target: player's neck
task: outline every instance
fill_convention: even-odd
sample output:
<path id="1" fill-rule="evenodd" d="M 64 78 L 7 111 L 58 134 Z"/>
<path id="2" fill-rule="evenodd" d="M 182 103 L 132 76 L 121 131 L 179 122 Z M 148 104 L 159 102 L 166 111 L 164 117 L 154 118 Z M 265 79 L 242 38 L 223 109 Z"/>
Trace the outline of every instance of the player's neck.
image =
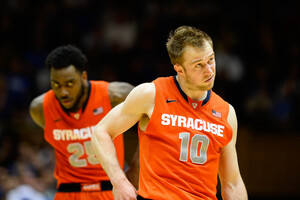
<path id="1" fill-rule="evenodd" d="M 73 109 L 69 110 L 69 112 L 77 112 L 81 110 L 86 104 L 86 103 L 88 96 L 89 87 L 88 83 L 86 84 L 84 84 L 83 87 L 83 91 L 76 104 Z"/>
<path id="2" fill-rule="evenodd" d="M 82 109 L 85 104 L 85 103 L 87 99 L 87 89 L 85 89 L 85 91 L 82 97 L 81 98 L 78 106 L 77 109 L 78 110 Z"/>
<path id="3" fill-rule="evenodd" d="M 88 96 L 89 87 L 88 83 L 85 83 L 84 86 L 84 91 L 79 103 L 78 110 L 82 109 L 86 104 L 86 103 Z"/>
<path id="4" fill-rule="evenodd" d="M 194 88 L 188 86 L 188 84 L 187 84 L 182 80 L 181 79 L 179 76 L 176 76 L 176 78 L 183 92 L 190 98 L 195 101 L 201 101 L 205 99 L 207 95 L 207 91 L 205 90 L 194 89 Z"/>

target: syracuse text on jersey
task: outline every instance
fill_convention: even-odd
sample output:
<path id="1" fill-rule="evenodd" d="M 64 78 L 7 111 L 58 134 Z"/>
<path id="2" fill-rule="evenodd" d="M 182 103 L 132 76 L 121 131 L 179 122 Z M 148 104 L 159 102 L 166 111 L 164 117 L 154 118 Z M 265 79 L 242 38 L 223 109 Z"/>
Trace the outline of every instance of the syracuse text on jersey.
<path id="1" fill-rule="evenodd" d="M 92 131 L 93 131 L 95 126 L 90 126 L 92 127 L 88 127 L 77 129 L 54 129 L 53 132 L 53 136 L 54 140 L 58 140 L 56 141 L 63 140 L 61 141 L 84 140 L 90 138 L 91 138 Z"/>
<path id="2" fill-rule="evenodd" d="M 200 119 L 196 119 L 189 117 L 181 116 L 177 115 L 167 114 L 163 113 L 161 117 L 161 124 L 164 125 L 168 125 L 181 127 L 190 128 L 196 130 L 202 131 L 209 132 L 213 134 L 218 136 L 223 137 L 223 134 L 222 134 L 225 127 L 222 125 L 215 124 L 210 122 L 206 122 L 205 120 Z"/>

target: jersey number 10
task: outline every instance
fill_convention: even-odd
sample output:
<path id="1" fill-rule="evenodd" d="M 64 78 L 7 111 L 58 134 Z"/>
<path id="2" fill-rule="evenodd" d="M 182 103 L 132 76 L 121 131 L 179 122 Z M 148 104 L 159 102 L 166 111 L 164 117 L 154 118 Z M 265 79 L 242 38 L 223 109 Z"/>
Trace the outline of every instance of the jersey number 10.
<path id="1" fill-rule="evenodd" d="M 192 162 L 192 163 L 199 164 L 204 164 L 207 160 L 207 151 L 209 144 L 209 140 L 207 136 L 205 135 L 196 134 L 191 138 L 190 149 L 190 158 Z M 181 143 L 180 157 L 179 160 L 182 161 L 186 162 L 188 160 L 188 156 L 190 137 L 190 133 L 188 132 L 183 132 L 179 133 L 179 138 L 182 140 Z M 200 150 L 200 154 L 199 156 L 197 152 L 198 148 L 200 142 L 201 144 Z"/>

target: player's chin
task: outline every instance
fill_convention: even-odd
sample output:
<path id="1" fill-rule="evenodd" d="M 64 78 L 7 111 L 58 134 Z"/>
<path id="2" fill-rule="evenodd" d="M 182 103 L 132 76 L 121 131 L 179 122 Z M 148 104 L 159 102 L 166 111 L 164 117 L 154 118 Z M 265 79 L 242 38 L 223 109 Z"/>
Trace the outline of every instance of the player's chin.
<path id="1" fill-rule="evenodd" d="M 205 87 L 204 85 L 204 90 L 208 91 L 209 90 L 213 88 L 214 84 L 214 82 L 209 82 L 211 83 L 206 83 Z"/>
<path id="2" fill-rule="evenodd" d="M 60 102 L 63 107 L 68 110 L 69 108 L 70 110 L 73 106 L 73 101 L 69 100 L 67 101 L 62 101 Z"/>

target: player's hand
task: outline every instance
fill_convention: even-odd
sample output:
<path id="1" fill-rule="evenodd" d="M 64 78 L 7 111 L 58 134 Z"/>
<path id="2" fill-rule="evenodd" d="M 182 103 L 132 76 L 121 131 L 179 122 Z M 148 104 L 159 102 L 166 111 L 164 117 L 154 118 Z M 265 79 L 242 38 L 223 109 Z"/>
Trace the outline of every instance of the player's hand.
<path id="1" fill-rule="evenodd" d="M 114 199 L 117 200 L 136 200 L 137 198 L 137 192 L 135 188 L 128 180 L 129 179 L 126 179 L 119 182 L 114 185 L 113 186 L 113 191 Z"/>

